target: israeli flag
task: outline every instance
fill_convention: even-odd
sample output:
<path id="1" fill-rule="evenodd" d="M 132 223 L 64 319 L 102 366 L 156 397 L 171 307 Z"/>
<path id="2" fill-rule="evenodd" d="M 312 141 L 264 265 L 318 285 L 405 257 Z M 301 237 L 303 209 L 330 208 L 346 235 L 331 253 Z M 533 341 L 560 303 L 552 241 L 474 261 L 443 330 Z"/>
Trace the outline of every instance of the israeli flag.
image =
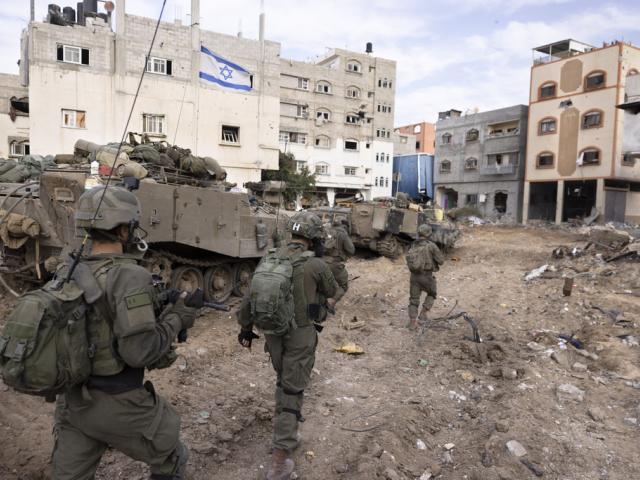
<path id="1" fill-rule="evenodd" d="M 201 45 L 201 56 L 199 76 L 203 82 L 216 84 L 222 87 L 234 90 L 249 91 L 252 89 L 252 75 L 246 70 L 240 66 L 229 61 L 213 53 L 205 47 Z"/>

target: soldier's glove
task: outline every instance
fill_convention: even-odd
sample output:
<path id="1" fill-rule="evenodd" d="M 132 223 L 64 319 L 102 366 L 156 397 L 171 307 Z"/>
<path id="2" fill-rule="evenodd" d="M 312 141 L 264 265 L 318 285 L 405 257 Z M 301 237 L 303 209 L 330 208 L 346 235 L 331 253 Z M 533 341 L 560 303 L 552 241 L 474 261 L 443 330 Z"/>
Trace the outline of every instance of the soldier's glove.
<path id="1" fill-rule="evenodd" d="M 187 329 L 191 328 L 194 324 L 196 316 L 198 309 L 193 307 L 187 306 L 184 298 L 180 297 L 176 302 L 171 308 L 170 312 L 176 314 L 180 318 L 181 322 L 182 329 Z"/>
<path id="2" fill-rule="evenodd" d="M 252 331 L 254 330 L 248 330 L 242 329 L 238 335 L 238 340 L 241 345 L 246 348 L 251 348 L 251 346 L 253 339 L 261 338 Z"/>

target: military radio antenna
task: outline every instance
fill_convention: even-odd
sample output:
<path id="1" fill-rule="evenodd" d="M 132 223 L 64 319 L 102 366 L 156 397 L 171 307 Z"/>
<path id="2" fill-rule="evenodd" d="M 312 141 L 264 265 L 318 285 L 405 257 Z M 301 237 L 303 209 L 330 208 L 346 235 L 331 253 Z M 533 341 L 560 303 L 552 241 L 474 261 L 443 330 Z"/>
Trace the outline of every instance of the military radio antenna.
<path id="1" fill-rule="evenodd" d="M 92 227 L 95 223 L 96 219 L 104 199 L 106 191 L 109 186 L 125 139 L 128 132 L 129 126 L 147 68 L 147 63 L 150 56 L 156 39 L 160 24 L 167 0 L 163 0 L 161 9 L 156 24 L 153 36 L 146 56 L 145 55 L 144 64 L 126 123 L 114 159 L 107 177 L 106 182 L 91 222 Z M 89 238 L 88 232 L 86 231 L 78 251 L 74 254 L 72 263 L 70 267 L 66 279 L 66 283 L 70 280 L 76 267 L 77 267 Z"/>

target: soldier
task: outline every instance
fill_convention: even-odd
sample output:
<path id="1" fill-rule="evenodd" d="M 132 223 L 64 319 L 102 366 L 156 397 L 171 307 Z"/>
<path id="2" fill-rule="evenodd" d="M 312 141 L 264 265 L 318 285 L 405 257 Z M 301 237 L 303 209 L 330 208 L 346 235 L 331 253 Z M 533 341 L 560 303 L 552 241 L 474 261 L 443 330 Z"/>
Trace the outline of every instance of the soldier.
<path id="1" fill-rule="evenodd" d="M 301 410 L 303 402 L 303 393 L 309 382 L 314 362 L 317 343 L 317 332 L 322 330 L 322 323 L 326 318 L 328 308 L 333 308 L 343 293 L 326 263 L 321 258 L 323 228 L 321 220 L 311 212 L 298 212 L 289 220 L 288 229 L 293 236 L 288 244 L 270 252 L 256 269 L 255 280 L 264 265 L 275 258 L 288 258 L 293 266 L 291 279 L 293 287 L 293 318 L 281 320 L 285 324 L 294 323 L 281 335 L 265 333 L 265 349 L 269 354 L 277 376 L 275 395 L 276 405 L 273 439 L 272 464 L 266 476 L 267 480 L 288 480 L 293 472 L 295 463 L 288 457 L 299 445 L 298 422 L 303 421 Z M 243 347 L 251 348 L 252 339 L 259 337 L 252 332 L 257 319 L 250 299 L 259 282 L 252 282 L 252 287 L 245 298 L 238 314 L 241 331 L 237 338 Z M 308 250 L 315 251 L 315 255 Z"/>
<path id="2" fill-rule="evenodd" d="M 85 385 L 72 388 L 58 398 L 55 414 L 53 464 L 54 480 L 93 479 L 97 466 L 108 445 L 150 466 L 152 480 L 182 480 L 189 452 L 179 438 L 180 418 L 171 405 L 156 393 L 150 381 L 143 383 L 144 368 L 162 368 L 171 364 L 172 344 L 180 330 L 190 328 L 194 323 L 196 309 L 185 306 L 185 294 L 158 320 L 154 310 L 155 294 L 150 273 L 131 256 L 124 255 L 126 248 L 136 242 L 135 233 L 140 216 L 140 205 L 135 195 L 120 187 L 109 187 L 100 202 L 104 188 L 97 187 L 84 193 L 80 198 L 75 216 L 77 228 L 85 229 L 92 241 L 90 255 L 80 261 L 90 268 L 103 292 L 103 297 L 89 309 L 90 336 L 95 347 L 91 376 Z M 58 273 L 63 275 L 68 266 L 63 266 Z"/>
<path id="3" fill-rule="evenodd" d="M 411 273 L 410 278 L 410 296 L 408 312 L 409 316 L 408 328 L 414 329 L 418 327 L 418 308 L 420 304 L 422 291 L 428 293 L 423 303 L 419 318 L 423 321 L 426 320 L 427 313 L 432 307 L 435 301 L 437 294 L 437 289 L 436 280 L 432 272 L 439 271 L 439 266 L 443 264 L 444 257 L 437 245 L 429 240 L 432 232 L 431 226 L 427 224 L 422 224 L 418 229 L 418 238 L 412 245 L 406 256 L 407 264 Z"/>
<path id="4" fill-rule="evenodd" d="M 334 224 L 327 229 L 329 238 L 325 240 L 325 247 L 324 259 L 329 266 L 337 282 L 346 294 L 348 288 L 348 271 L 346 270 L 345 263 L 349 257 L 355 253 L 355 247 L 347 231 L 348 223 L 347 219 L 335 220 Z"/>

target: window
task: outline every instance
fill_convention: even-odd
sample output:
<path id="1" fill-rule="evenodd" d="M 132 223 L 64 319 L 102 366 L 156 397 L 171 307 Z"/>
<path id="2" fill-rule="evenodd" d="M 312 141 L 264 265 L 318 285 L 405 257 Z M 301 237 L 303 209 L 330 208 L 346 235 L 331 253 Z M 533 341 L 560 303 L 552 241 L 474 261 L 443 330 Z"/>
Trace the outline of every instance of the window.
<path id="1" fill-rule="evenodd" d="M 385 179 L 385 187 L 388 187 L 389 185 L 389 179 L 387 176 Z"/>
<path id="2" fill-rule="evenodd" d="M 542 152 L 537 155 L 536 164 L 536 168 L 552 168 L 554 164 L 554 154 L 551 152 Z"/>
<path id="3" fill-rule="evenodd" d="M 290 140 L 289 136 L 289 132 L 286 132 L 282 131 L 280 132 L 279 133 L 279 142 L 284 143 L 288 143 Z"/>
<path id="4" fill-rule="evenodd" d="M 297 80 L 298 84 L 297 88 L 303 90 L 308 90 L 309 84 L 309 80 L 306 78 L 298 78 Z"/>
<path id="5" fill-rule="evenodd" d="M 375 177 L 375 185 L 376 187 L 379 186 L 379 182 L 378 177 Z"/>
<path id="6" fill-rule="evenodd" d="M 413 129 L 413 133 L 416 134 L 421 133 L 421 125 L 417 124 L 419 125 L 415 125 Z"/>
<path id="7" fill-rule="evenodd" d="M 330 148 L 331 144 L 330 143 L 330 139 L 328 136 L 322 135 L 317 135 L 315 139 L 315 146 L 319 148 Z"/>
<path id="8" fill-rule="evenodd" d="M 89 50 L 80 47 L 65 45 L 57 45 L 57 60 L 66 63 L 89 65 Z"/>
<path id="9" fill-rule="evenodd" d="M 146 67 L 146 72 L 164 75 L 172 75 L 172 61 L 161 58 L 155 57 L 148 57 Z"/>
<path id="10" fill-rule="evenodd" d="M 223 125 L 222 128 L 222 142 L 225 143 L 235 144 L 239 144 L 239 127 Z"/>
<path id="11" fill-rule="evenodd" d="M 358 140 L 348 139 L 344 141 L 344 149 L 346 150 L 353 151 L 357 151 L 358 149 Z"/>
<path id="12" fill-rule="evenodd" d="M 165 115 L 151 114 L 143 114 L 143 132 L 158 135 L 164 135 L 166 132 Z"/>
<path id="13" fill-rule="evenodd" d="M 353 167 L 348 166 L 344 167 L 344 174 L 348 176 L 355 176 L 357 172 L 357 167 Z"/>
<path id="14" fill-rule="evenodd" d="M 296 116 L 300 118 L 308 118 L 308 106 L 306 105 L 297 105 L 296 108 Z"/>
<path id="15" fill-rule="evenodd" d="M 377 129 L 376 132 L 376 136 L 379 138 L 390 138 L 390 129 L 389 131 L 384 128 L 380 129 Z"/>
<path id="16" fill-rule="evenodd" d="M 12 157 L 18 157 L 30 154 L 30 146 L 29 142 L 25 140 L 23 141 L 14 140 L 10 142 L 10 151 L 9 155 Z"/>
<path id="17" fill-rule="evenodd" d="M 465 141 L 468 142 L 477 141 L 479 138 L 479 131 L 476 129 L 472 129 L 468 131 L 467 131 L 465 135 Z"/>
<path id="18" fill-rule="evenodd" d="M 600 149 L 593 147 L 588 147 L 581 151 L 577 162 L 579 166 L 598 165 L 600 162 Z"/>
<path id="19" fill-rule="evenodd" d="M 299 173 L 303 172 L 303 170 L 307 168 L 306 163 L 308 162 L 304 161 L 296 161 L 296 171 Z"/>
<path id="20" fill-rule="evenodd" d="M 355 73 L 362 73 L 362 68 L 361 64 L 357 61 L 353 60 L 351 60 L 347 62 L 347 71 Z"/>
<path id="21" fill-rule="evenodd" d="M 499 153 L 497 154 L 491 154 L 487 155 L 487 165 L 493 166 L 494 165 L 500 166 L 503 165 L 517 165 L 518 161 L 518 153 Z"/>
<path id="22" fill-rule="evenodd" d="M 450 133 L 446 133 L 442 135 L 441 140 L 442 144 L 451 144 L 452 136 Z"/>
<path id="23" fill-rule="evenodd" d="M 325 109 L 318 109 L 316 112 L 316 118 L 325 121 L 330 121 L 331 117 L 331 113 L 329 110 Z"/>
<path id="24" fill-rule="evenodd" d="M 540 85 L 538 99 L 541 100 L 550 98 L 554 98 L 556 95 L 556 82 L 547 82 Z"/>
<path id="25" fill-rule="evenodd" d="M 357 114 L 353 113 L 349 113 L 346 115 L 345 122 L 348 124 L 359 124 L 360 117 Z"/>
<path id="26" fill-rule="evenodd" d="M 636 152 L 627 152 L 629 153 L 624 153 L 622 156 L 622 165 L 625 166 L 629 166 L 634 167 L 638 158 L 640 158 L 640 153 Z"/>
<path id="27" fill-rule="evenodd" d="M 627 76 L 631 76 L 638 75 L 638 70 L 634 68 L 633 68 L 628 71 Z"/>
<path id="28" fill-rule="evenodd" d="M 391 113 L 391 106 L 384 104 L 378 104 L 377 107 L 377 111 L 383 113 Z"/>
<path id="29" fill-rule="evenodd" d="M 465 201 L 465 205 L 476 206 L 478 203 L 478 195 L 476 194 L 467 194 L 466 197 Z"/>
<path id="30" fill-rule="evenodd" d="M 380 79 L 378 81 L 378 87 L 385 88 L 391 88 L 392 82 L 385 77 L 386 78 Z"/>
<path id="31" fill-rule="evenodd" d="M 440 167 L 439 169 L 440 173 L 450 173 L 451 171 L 451 162 L 448 160 L 444 160 L 440 163 Z"/>
<path id="32" fill-rule="evenodd" d="M 465 164 L 464 166 L 465 170 L 473 170 L 477 169 L 478 164 L 478 160 L 475 158 L 469 158 L 465 160 Z"/>
<path id="33" fill-rule="evenodd" d="M 416 150 L 420 150 L 421 146 L 421 145 L 420 141 L 416 141 L 416 142 L 415 146 Z"/>
<path id="34" fill-rule="evenodd" d="M 597 128 L 602 127 L 602 118 L 603 114 L 601 110 L 593 110 L 585 113 L 582 118 L 582 128 L 584 129 Z"/>
<path id="35" fill-rule="evenodd" d="M 62 126 L 69 128 L 86 128 L 86 111 L 69 110 L 63 109 L 62 112 Z"/>
<path id="36" fill-rule="evenodd" d="M 606 79 L 606 75 L 604 71 L 594 71 L 585 76 L 584 89 L 587 90 L 592 90 L 601 88 L 605 87 Z"/>
<path id="37" fill-rule="evenodd" d="M 318 81 L 316 85 L 316 92 L 326 94 L 331 94 L 331 85 L 329 82 L 323 81 Z"/>
<path id="38" fill-rule="evenodd" d="M 359 88 L 354 86 L 351 86 L 346 89 L 346 97 L 351 98 L 360 98 L 361 94 L 361 92 Z"/>
<path id="39" fill-rule="evenodd" d="M 556 119 L 551 117 L 547 117 L 542 119 L 539 123 L 538 134 L 541 135 L 551 134 L 556 133 Z"/>
<path id="40" fill-rule="evenodd" d="M 319 175 L 328 175 L 328 164 L 322 163 L 315 165 L 315 173 Z"/>
<path id="41" fill-rule="evenodd" d="M 283 143 L 290 143 L 306 145 L 307 141 L 307 134 L 305 133 L 293 132 L 281 131 L 279 135 L 279 141 Z"/>
<path id="42" fill-rule="evenodd" d="M 390 157 L 390 155 L 388 154 L 386 154 L 386 163 L 389 163 Z"/>

